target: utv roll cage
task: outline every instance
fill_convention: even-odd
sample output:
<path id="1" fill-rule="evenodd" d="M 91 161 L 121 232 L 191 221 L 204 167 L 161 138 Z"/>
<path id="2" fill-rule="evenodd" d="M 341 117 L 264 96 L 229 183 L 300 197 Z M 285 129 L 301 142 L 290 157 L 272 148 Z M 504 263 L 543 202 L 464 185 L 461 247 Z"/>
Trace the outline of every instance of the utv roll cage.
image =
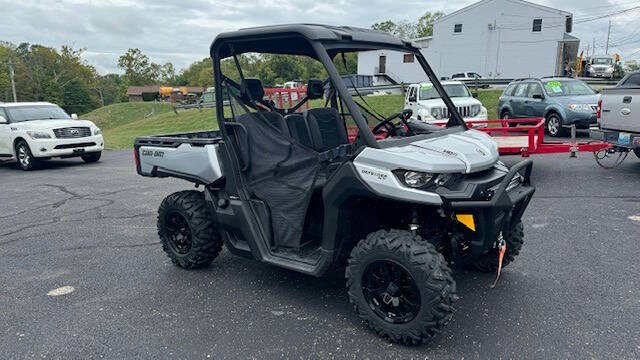
<path id="1" fill-rule="evenodd" d="M 361 107 L 353 100 L 333 62 L 334 58 L 339 54 L 354 52 L 376 50 L 388 50 L 412 53 L 440 95 L 451 115 L 447 127 L 459 127 L 464 131 L 467 127 L 452 101 L 448 96 L 431 68 L 417 47 L 408 42 L 388 34 L 366 29 L 351 27 L 343 27 L 309 24 L 291 24 L 243 29 L 233 32 L 219 34 L 210 47 L 210 54 L 213 61 L 214 82 L 216 89 L 221 89 L 223 82 L 227 82 L 226 77 L 222 74 L 220 64 L 222 60 L 233 57 L 239 69 L 236 56 L 246 53 L 261 53 L 308 56 L 321 62 L 329 75 L 329 80 L 351 114 L 365 145 L 374 148 L 385 148 L 429 137 L 428 135 L 419 135 L 415 137 L 378 142 L 361 112 Z M 223 107 L 216 107 L 218 125 L 223 137 L 228 138 Z M 223 104 L 223 91 L 216 91 L 216 103 Z"/>

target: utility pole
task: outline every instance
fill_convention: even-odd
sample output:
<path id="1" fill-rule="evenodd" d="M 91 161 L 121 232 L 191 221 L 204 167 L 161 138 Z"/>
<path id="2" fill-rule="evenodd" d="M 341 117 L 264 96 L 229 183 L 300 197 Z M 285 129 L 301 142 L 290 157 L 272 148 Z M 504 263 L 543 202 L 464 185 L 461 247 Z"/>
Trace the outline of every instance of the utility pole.
<path id="1" fill-rule="evenodd" d="M 13 95 L 13 99 L 14 103 L 17 103 L 17 97 L 15 83 L 15 75 L 14 71 L 13 64 L 12 60 L 9 60 L 8 65 L 10 73 L 10 77 L 12 88 Z"/>
<path id="2" fill-rule="evenodd" d="M 595 48 L 596 50 L 595 43 L 595 36 L 593 39 L 592 54 L 593 55 L 595 55 Z"/>
<path id="3" fill-rule="evenodd" d="M 609 23 L 607 37 L 605 52 L 605 55 L 608 55 L 609 42 L 610 38 L 611 26 L 612 23 L 610 18 Z"/>

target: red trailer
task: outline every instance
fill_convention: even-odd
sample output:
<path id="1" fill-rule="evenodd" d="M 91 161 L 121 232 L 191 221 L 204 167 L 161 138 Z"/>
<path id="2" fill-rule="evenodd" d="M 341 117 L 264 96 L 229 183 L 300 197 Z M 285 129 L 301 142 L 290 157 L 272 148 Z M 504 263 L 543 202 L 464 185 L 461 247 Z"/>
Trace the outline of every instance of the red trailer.
<path id="1" fill-rule="evenodd" d="M 545 140 L 545 133 L 544 118 L 522 118 L 522 119 L 467 121 L 467 125 L 471 128 L 488 133 L 497 142 L 500 155 L 520 155 L 526 158 L 532 154 L 567 153 L 584 152 L 590 152 L 595 153 L 609 148 L 611 145 L 602 141 L 593 141 L 589 140 L 583 141 L 571 140 L 567 142 L 563 140 L 553 141 Z M 348 130 L 350 141 L 354 140 L 357 134 L 357 129 L 351 126 Z M 379 139 L 384 138 L 386 134 L 382 133 L 375 136 Z M 447 122 L 439 122 L 434 124 L 444 126 Z"/>

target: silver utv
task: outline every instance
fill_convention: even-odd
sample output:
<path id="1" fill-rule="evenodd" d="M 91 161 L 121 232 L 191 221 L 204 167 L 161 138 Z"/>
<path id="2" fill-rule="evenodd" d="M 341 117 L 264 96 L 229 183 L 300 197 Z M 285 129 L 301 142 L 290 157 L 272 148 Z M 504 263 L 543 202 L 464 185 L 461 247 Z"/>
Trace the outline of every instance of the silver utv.
<path id="1" fill-rule="evenodd" d="M 377 334 L 403 344 L 421 343 L 442 329 L 452 316 L 456 287 L 450 267 L 465 267 L 490 272 L 514 260 L 523 243 L 522 216 L 535 190 L 530 184 L 531 160 L 524 161 L 509 169 L 498 160 L 497 145 L 484 133 L 468 129 L 418 48 L 392 35 L 359 28 L 315 25 L 285 25 L 246 29 L 219 35 L 209 49 L 213 63 L 218 131 L 143 137 L 135 141 L 137 172 L 144 176 L 182 178 L 202 186 L 203 191 L 183 191 L 168 196 L 159 207 L 158 228 L 164 250 L 175 264 L 188 269 L 206 265 L 218 256 L 224 244 L 232 253 L 318 277 L 335 268 L 344 268 L 349 298 L 358 313 Z M 335 66 L 345 63 L 345 53 L 378 50 L 412 54 L 448 108 L 449 120 L 445 128 L 411 121 L 411 110 L 401 110 L 387 117 L 378 115 L 363 97 L 355 101 L 350 92 L 358 88 L 348 89 Z M 246 53 L 300 56 L 319 62 L 326 71 L 327 79 L 309 79 L 305 97 L 293 108 L 281 109 L 266 97 L 262 82 L 245 74 L 240 61 Z M 223 65 L 233 64 L 233 74 L 223 73 Z M 302 111 L 308 102 L 326 105 Z"/>

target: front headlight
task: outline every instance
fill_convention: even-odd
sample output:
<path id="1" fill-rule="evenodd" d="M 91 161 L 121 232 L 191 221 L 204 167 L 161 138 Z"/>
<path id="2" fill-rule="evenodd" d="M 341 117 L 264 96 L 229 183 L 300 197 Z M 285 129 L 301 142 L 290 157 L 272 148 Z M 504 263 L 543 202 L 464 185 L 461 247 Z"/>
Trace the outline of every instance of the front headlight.
<path id="1" fill-rule="evenodd" d="M 434 178 L 434 174 L 421 172 L 409 171 L 404 172 L 404 183 L 408 186 L 414 188 L 418 188 L 422 187 L 426 185 Z"/>
<path id="2" fill-rule="evenodd" d="M 443 109 L 439 107 L 436 107 L 431 109 L 431 116 L 435 118 L 436 119 L 442 119 L 443 117 Z"/>
<path id="3" fill-rule="evenodd" d="M 608 73 L 613 73 L 614 71 L 614 69 L 612 68 L 608 68 L 604 71 Z"/>
<path id="4" fill-rule="evenodd" d="M 101 129 L 100 128 L 96 128 L 93 132 L 94 137 L 96 135 L 101 135 L 102 133 Z"/>
<path id="5" fill-rule="evenodd" d="M 470 112 L 471 117 L 475 117 L 476 116 L 480 113 L 481 109 L 481 105 L 480 104 L 476 104 L 471 106 L 470 110 L 471 114 Z"/>
<path id="6" fill-rule="evenodd" d="M 587 104 L 570 104 L 572 103 L 568 104 L 568 108 L 573 111 L 584 112 L 592 112 L 592 111 L 591 107 Z"/>
<path id="7" fill-rule="evenodd" d="M 27 131 L 27 134 L 33 139 L 48 139 L 52 138 L 50 134 L 45 132 L 39 131 Z"/>

